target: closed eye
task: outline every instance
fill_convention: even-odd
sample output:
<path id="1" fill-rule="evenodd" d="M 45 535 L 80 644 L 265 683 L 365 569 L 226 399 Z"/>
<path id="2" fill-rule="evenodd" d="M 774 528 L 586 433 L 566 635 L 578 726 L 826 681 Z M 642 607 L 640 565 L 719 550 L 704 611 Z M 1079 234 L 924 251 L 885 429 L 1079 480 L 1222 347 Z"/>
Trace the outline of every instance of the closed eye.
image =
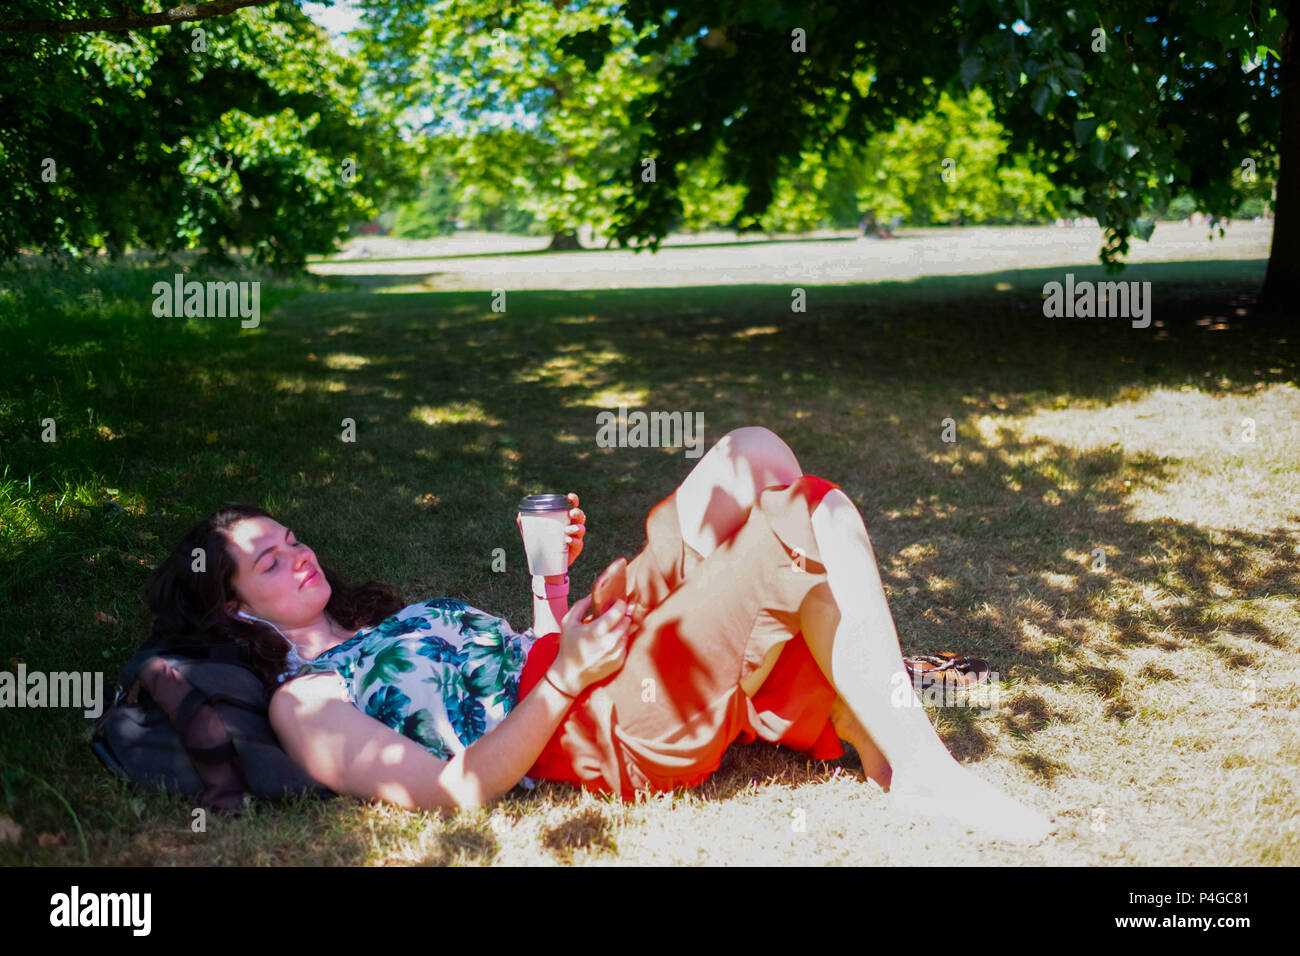
<path id="1" fill-rule="evenodd" d="M 285 539 L 289 544 L 290 548 L 302 548 L 304 542 L 300 541 L 289 541 L 289 535 L 292 535 L 292 532 L 286 532 Z M 276 570 L 276 567 L 279 562 L 279 558 L 277 558 L 268 565 L 263 573 L 264 575 Z"/>

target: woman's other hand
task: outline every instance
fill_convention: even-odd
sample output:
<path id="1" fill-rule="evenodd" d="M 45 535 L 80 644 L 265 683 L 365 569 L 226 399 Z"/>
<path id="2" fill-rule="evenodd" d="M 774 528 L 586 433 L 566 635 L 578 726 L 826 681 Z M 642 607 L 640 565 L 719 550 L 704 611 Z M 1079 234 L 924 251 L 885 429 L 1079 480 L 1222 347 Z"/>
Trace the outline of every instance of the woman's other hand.
<path id="1" fill-rule="evenodd" d="M 634 627 L 627 599 L 620 598 L 602 615 L 585 624 L 581 621 L 593 602 L 589 593 L 571 607 L 561 623 L 560 650 L 548 674 L 561 691 L 575 697 L 589 685 L 605 678 L 619 670 L 625 662 L 630 632 Z"/>
<path id="2" fill-rule="evenodd" d="M 578 506 L 579 500 L 577 493 L 568 493 L 567 497 L 573 506 L 569 513 L 570 523 L 566 528 L 566 541 L 568 548 L 568 565 L 570 568 L 583 550 L 584 544 L 586 515 Z M 517 513 L 516 521 L 522 536 L 522 519 Z"/>

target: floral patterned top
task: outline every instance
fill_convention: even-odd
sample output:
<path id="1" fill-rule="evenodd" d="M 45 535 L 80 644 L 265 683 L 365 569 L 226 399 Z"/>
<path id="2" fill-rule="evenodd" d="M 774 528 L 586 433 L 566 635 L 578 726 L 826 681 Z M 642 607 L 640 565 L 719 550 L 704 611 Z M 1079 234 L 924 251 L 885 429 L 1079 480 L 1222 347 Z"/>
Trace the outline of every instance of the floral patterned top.
<path id="1" fill-rule="evenodd" d="M 409 738 L 441 759 L 450 759 L 501 722 L 518 701 L 520 674 L 535 637 L 531 628 L 521 634 L 514 631 L 506 620 L 490 615 L 452 598 L 439 598 L 408 607 L 293 669 L 291 677 L 332 671 L 340 674 L 350 699 L 359 709 Z"/>

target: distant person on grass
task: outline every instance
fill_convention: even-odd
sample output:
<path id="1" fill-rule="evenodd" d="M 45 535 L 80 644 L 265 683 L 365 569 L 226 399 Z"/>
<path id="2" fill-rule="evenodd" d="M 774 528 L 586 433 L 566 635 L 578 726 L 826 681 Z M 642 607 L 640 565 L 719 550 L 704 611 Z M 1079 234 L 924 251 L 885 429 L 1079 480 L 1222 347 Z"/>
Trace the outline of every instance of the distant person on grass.
<path id="1" fill-rule="evenodd" d="M 864 522 L 847 495 L 832 483 L 804 473 L 786 443 L 766 428 L 746 426 L 722 437 L 646 519 L 648 545 L 627 567 L 626 592 L 602 615 L 584 623 L 592 596 L 567 604 L 567 578 L 534 578 L 534 626 L 519 634 L 505 620 L 446 597 L 408 606 L 385 584 L 346 584 L 285 526 L 256 507 L 224 508 L 196 527 L 152 577 L 147 590 L 157 637 L 243 641 L 272 694 L 269 717 L 285 750 L 314 779 L 337 792 L 423 810 L 481 806 L 531 778 L 558 780 L 632 799 L 638 791 L 697 786 L 714 772 L 732 741 L 762 738 L 826 760 L 842 756 L 841 739 L 857 748 L 865 775 L 885 788 L 897 809 L 957 821 L 995 838 L 1035 844 L 1055 828 L 1050 821 L 960 767 L 944 747 L 909 684 L 907 706 L 896 706 L 904 661 Z M 569 564 L 582 552 L 586 517 L 570 493 Z M 207 571 L 192 571 L 193 549 L 207 551 Z"/>
<path id="2" fill-rule="evenodd" d="M 881 225 L 874 209 L 865 211 L 858 225 L 862 232 L 862 238 L 880 238 L 884 239 L 893 238 L 893 233 L 890 226 Z M 898 217 L 891 220 L 891 226 L 896 228 Z"/>

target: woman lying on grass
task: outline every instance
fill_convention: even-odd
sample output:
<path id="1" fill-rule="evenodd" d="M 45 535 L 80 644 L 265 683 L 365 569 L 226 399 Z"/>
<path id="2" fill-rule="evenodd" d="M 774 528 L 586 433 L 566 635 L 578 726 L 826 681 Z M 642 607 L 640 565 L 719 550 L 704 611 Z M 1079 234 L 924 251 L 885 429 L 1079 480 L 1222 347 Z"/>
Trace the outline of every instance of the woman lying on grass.
<path id="1" fill-rule="evenodd" d="M 590 594 L 569 607 L 567 577 L 534 578 L 534 627 L 517 634 L 506 621 L 451 599 L 407 605 L 384 585 L 347 586 L 287 529 L 259 508 L 220 510 L 192 531 L 152 578 L 148 591 L 157 636 L 245 641 L 272 695 L 269 718 L 285 750 L 311 777 L 337 792 L 429 810 L 482 806 L 528 777 L 564 781 L 631 799 L 637 791 L 699 785 L 716 770 L 729 744 L 761 737 L 823 760 L 842 756 L 841 739 L 857 748 L 866 775 L 886 790 L 897 809 L 957 821 L 995 838 L 1035 844 L 1053 830 L 1052 822 L 973 775 L 951 758 L 912 690 L 906 707 L 893 704 L 905 666 L 866 529 L 852 501 L 834 484 L 803 473 L 788 445 L 766 428 L 747 426 L 724 435 L 647 519 L 648 546 L 627 565 L 625 592 L 605 613 L 586 622 Z M 583 549 L 586 517 L 570 494 L 569 564 Z M 207 571 L 192 571 L 194 548 L 207 552 Z"/>

